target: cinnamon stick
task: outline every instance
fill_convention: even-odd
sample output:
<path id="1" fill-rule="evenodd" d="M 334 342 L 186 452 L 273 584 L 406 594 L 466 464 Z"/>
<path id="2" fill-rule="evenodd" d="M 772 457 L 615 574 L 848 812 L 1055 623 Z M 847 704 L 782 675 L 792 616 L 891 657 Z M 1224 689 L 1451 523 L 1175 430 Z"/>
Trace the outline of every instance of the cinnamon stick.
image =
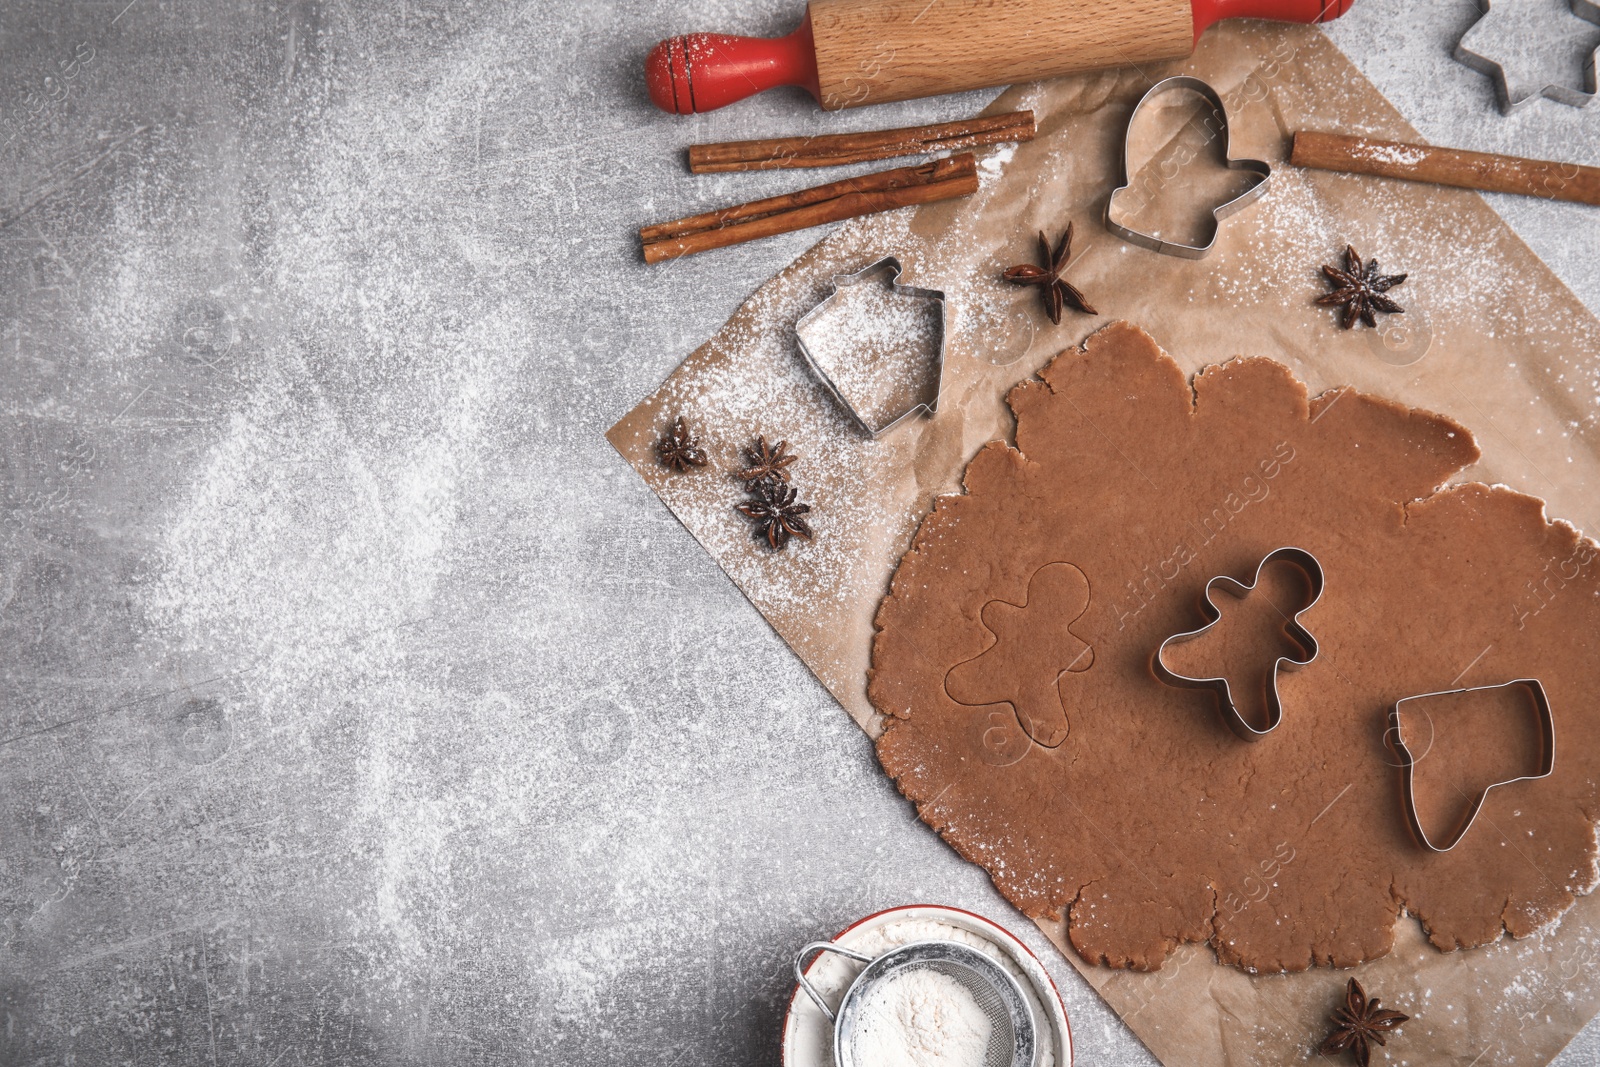
<path id="1" fill-rule="evenodd" d="M 931 125 L 863 132 L 700 144 L 690 146 L 688 153 L 690 171 L 698 173 L 833 166 L 910 155 L 960 150 L 996 143 L 1032 141 L 1036 133 L 1034 114 L 1029 110 Z"/>
<path id="2" fill-rule="evenodd" d="M 1600 206 L 1600 168 L 1573 164 L 1312 131 L 1300 131 L 1295 134 L 1290 162 L 1301 167 L 1365 174 L 1493 192 L 1540 197 Z"/>
<path id="3" fill-rule="evenodd" d="M 645 261 L 652 263 L 871 213 L 969 195 L 979 186 L 975 158 L 970 152 L 929 163 L 879 172 L 677 220 L 640 228 Z"/>

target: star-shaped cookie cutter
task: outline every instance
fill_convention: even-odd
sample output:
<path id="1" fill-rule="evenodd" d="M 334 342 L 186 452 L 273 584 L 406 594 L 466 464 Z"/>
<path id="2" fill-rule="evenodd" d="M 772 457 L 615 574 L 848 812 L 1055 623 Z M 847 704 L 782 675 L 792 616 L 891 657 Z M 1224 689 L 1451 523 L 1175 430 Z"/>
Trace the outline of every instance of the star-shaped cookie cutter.
<path id="1" fill-rule="evenodd" d="M 1205 585 L 1200 609 L 1208 621 L 1197 629 L 1174 635 L 1164 640 L 1155 652 L 1152 665 L 1154 672 L 1163 682 L 1176 687 L 1210 690 L 1217 695 L 1220 710 L 1227 725 L 1238 738 L 1256 742 L 1276 728 L 1283 717 L 1277 679 L 1281 670 L 1298 670 L 1314 662 L 1319 652 L 1317 641 L 1299 622 L 1299 616 L 1318 603 L 1324 587 L 1324 573 L 1318 560 L 1309 551 L 1295 547 L 1282 547 L 1264 555 L 1248 585 L 1226 575 L 1213 576 Z M 1168 646 L 1194 640 L 1208 632 L 1220 619 L 1222 614 L 1212 596 L 1218 587 L 1241 601 L 1258 586 L 1262 573 L 1269 564 L 1278 561 L 1288 562 L 1304 572 L 1310 583 L 1309 602 L 1286 618 L 1283 632 L 1300 647 L 1302 657 L 1280 656 L 1274 663 L 1266 689 L 1267 721 L 1264 728 L 1257 729 L 1240 714 L 1227 679 L 1223 677 L 1200 678 L 1179 674 L 1166 667 L 1162 659 Z"/>
<path id="2" fill-rule="evenodd" d="M 797 321 L 794 328 L 799 348 L 808 365 L 827 390 L 858 425 L 874 438 L 880 437 L 920 411 L 931 417 L 937 413 L 942 384 L 948 323 L 947 299 L 944 292 L 900 284 L 898 279 L 903 270 L 901 262 L 895 256 L 887 256 L 853 273 L 833 275 L 832 292 Z M 823 312 L 842 288 L 861 283 L 886 271 L 890 274 L 891 292 L 897 296 L 934 302 L 939 309 L 938 334 L 933 367 L 934 385 L 932 399 L 919 401 L 880 421 L 875 421 L 851 402 L 839 385 L 821 364 L 806 341 L 806 329 L 818 314 Z"/>
<path id="3" fill-rule="evenodd" d="M 1512 89 L 1504 64 L 1469 46 L 1469 40 L 1490 15 L 1492 0 L 1480 0 L 1482 14 L 1459 40 L 1453 55 L 1458 61 L 1493 80 L 1501 113 L 1510 114 L 1533 100 L 1542 97 L 1581 109 L 1592 103 L 1600 92 L 1600 48 L 1596 48 L 1589 58 L 1585 72 L 1586 89 L 1579 90 L 1566 85 L 1552 84 L 1518 93 Z M 1569 0 L 1572 14 L 1583 20 L 1600 25 L 1600 4 L 1591 0 Z"/>
<path id="4" fill-rule="evenodd" d="M 1395 702 L 1389 714 L 1389 728 L 1385 737 L 1400 763 L 1403 776 L 1403 802 L 1409 826 L 1418 843 L 1437 854 L 1447 852 L 1455 847 L 1471 828 L 1491 791 L 1499 786 L 1549 777 L 1553 772 L 1555 753 L 1555 738 L 1553 718 L 1547 694 L 1538 679 L 1522 678 L 1496 685 L 1453 689 L 1405 697 Z M 1524 686 L 1529 690 L 1540 719 L 1542 752 L 1539 773 L 1497 781 L 1484 788 L 1443 844 L 1434 844 L 1423 828 L 1417 811 L 1414 781 L 1416 764 L 1420 758 L 1414 755 L 1404 742 L 1400 716 L 1402 704 L 1442 696 L 1506 689 L 1515 686 Z"/>
<path id="5" fill-rule="evenodd" d="M 1191 76 L 1174 76 L 1157 83 L 1144 94 L 1130 115 L 1124 137 L 1121 181 L 1107 202 L 1104 215 L 1104 224 L 1110 232 L 1127 242 L 1159 253 L 1192 259 L 1203 259 L 1214 247 L 1221 228 L 1221 220 L 1239 211 L 1264 195 L 1270 186 L 1271 166 L 1264 161 L 1246 158 L 1228 158 L 1230 139 L 1229 122 L 1222 98 L 1209 83 Z M 1250 172 L 1261 179 L 1237 197 L 1213 209 L 1214 226 L 1211 239 L 1203 246 L 1174 242 L 1124 226 L 1113 219 L 1113 211 L 1117 195 L 1132 187 L 1131 167 L 1128 155 L 1133 128 L 1141 111 L 1150 100 L 1164 93 L 1182 90 L 1194 91 L 1208 102 L 1218 120 L 1224 158 L 1229 169 Z"/>

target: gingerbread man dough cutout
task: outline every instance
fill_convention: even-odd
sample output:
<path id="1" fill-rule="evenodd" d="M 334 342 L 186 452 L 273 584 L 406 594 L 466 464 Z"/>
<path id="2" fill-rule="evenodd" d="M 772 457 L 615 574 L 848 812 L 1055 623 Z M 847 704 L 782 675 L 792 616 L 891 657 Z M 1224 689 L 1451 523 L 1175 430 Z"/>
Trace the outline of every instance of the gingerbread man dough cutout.
<path id="1" fill-rule="evenodd" d="M 1056 748 L 1068 737 L 1069 725 L 1059 687 L 1062 676 L 1088 671 L 1094 660 L 1092 647 L 1070 631 L 1070 626 L 1088 610 L 1091 590 L 1086 575 L 1073 564 L 1057 562 L 1042 566 L 1030 579 L 1024 604 L 992 600 L 981 609 L 981 622 L 996 638 L 985 652 L 950 669 L 945 678 L 945 691 L 957 703 L 974 706 L 1010 703 L 1023 729 L 1033 741 L 1046 748 Z"/>

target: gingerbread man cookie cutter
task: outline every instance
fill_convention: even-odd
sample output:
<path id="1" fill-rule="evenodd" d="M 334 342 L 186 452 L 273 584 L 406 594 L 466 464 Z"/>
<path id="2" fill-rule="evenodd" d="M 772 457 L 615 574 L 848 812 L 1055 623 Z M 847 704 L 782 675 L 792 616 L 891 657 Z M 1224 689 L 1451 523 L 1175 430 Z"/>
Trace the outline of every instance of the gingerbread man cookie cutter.
<path id="1" fill-rule="evenodd" d="M 1470 68 L 1492 79 L 1502 114 L 1511 114 L 1532 101 L 1541 97 L 1578 108 L 1586 107 L 1600 95 L 1600 47 L 1590 54 L 1584 71 L 1585 87 L 1582 91 L 1563 84 L 1547 84 L 1541 87 L 1519 90 L 1513 87 L 1503 63 L 1478 50 L 1473 37 L 1491 13 L 1491 0 L 1480 0 L 1481 15 L 1459 40 L 1453 58 Z M 1600 4 L 1592 0 L 1570 0 L 1571 13 L 1578 18 L 1600 26 Z"/>
<path id="2" fill-rule="evenodd" d="M 1405 697 L 1395 702 L 1389 713 L 1389 726 L 1385 739 L 1399 762 L 1403 777 L 1403 803 L 1410 830 L 1419 844 L 1436 853 L 1448 852 L 1456 846 L 1471 828 L 1491 791 L 1499 786 L 1545 778 L 1553 773 L 1555 754 L 1555 738 L 1553 718 L 1547 694 L 1539 680 L 1532 678 L 1522 678 L 1496 685 L 1445 690 Z M 1483 788 L 1442 845 L 1434 843 L 1423 828 L 1417 809 L 1415 793 L 1415 768 L 1420 757 L 1414 756 L 1404 741 L 1400 710 L 1405 703 L 1437 697 L 1505 689 L 1522 685 L 1529 690 L 1540 721 L 1542 752 L 1539 772 L 1494 782 Z"/>
<path id="3" fill-rule="evenodd" d="M 1226 575 L 1214 576 L 1205 584 L 1200 609 L 1208 621 L 1199 628 L 1167 637 L 1156 650 L 1151 666 L 1159 680 L 1176 687 L 1209 690 L 1217 695 L 1220 712 L 1231 731 L 1242 740 L 1256 742 L 1275 729 L 1282 721 L 1282 707 L 1277 678 L 1280 672 L 1298 670 L 1314 662 L 1320 652 L 1316 639 L 1299 621 L 1299 617 L 1319 601 L 1325 584 L 1324 573 L 1319 561 L 1308 550 L 1287 546 L 1276 549 L 1262 558 L 1249 585 Z M 1235 701 L 1230 684 L 1225 677 L 1196 677 L 1180 674 L 1168 668 L 1163 661 L 1167 647 L 1197 639 L 1212 629 L 1223 616 L 1212 595 L 1219 588 L 1241 601 L 1255 590 L 1266 567 L 1273 562 L 1286 562 L 1300 569 L 1309 581 L 1310 593 L 1308 603 L 1287 617 L 1283 631 L 1300 648 L 1301 657 L 1279 656 L 1273 664 L 1266 687 L 1266 725 L 1258 729 L 1242 716 Z"/>
<path id="4" fill-rule="evenodd" d="M 1222 98 L 1209 83 L 1191 76 L 1174 76 L 1157 83 L 1144 94 L 1130 115 L 1124 138 L 1121 181 L 1107 201 L 1104 216 L 1105 228 L 1124 241 L 1163 254 L 1192 259 L 1203 259 L 1214 247 L 1221 230 L 1221 220 L 1241 210 L 1266 194 L 1270 185 L 1272 167 L 1264 161 L 1246 158 L 1235 159 L 1228 156 L 1231 137 L 1226 109 Z M 1184 90 L 1193 91 L 1209 103 L 1218 121 L 1224 159 L 1228 169 L 1249 172 L 1260 179 L 1241 195 L 1211 210 L 1214 223 L 1211 239 L 1203 246 L 1165 240 L 1158 236 L 1140 231 L 1116 222 L 1113 216 L 1117 195 L 1133 187 L 1129 154 L 1132 131 L 1140 113 L 1150 100 L 1165 93 Z"/>

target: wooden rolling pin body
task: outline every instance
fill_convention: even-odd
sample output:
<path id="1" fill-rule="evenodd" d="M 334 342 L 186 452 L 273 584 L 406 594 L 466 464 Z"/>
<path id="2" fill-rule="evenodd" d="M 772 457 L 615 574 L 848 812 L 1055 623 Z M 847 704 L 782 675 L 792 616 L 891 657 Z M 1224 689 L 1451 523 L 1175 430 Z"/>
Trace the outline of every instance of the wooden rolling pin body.
<path id="1" fill-rule="evenodd" d="M 932 0 L 810 0 L 810 26 L 816 50 L 818 99 L 824 109 L 831 110 L 1047 78 L 1082 70 L 1158 62 L 1188 55 L 1193 48 L 1195 27 L 1189 0 Z"/>
<path id="2" fill-rule="evenodd" d="M 1354 0 L 811 0 L 804 21 L 788 36 L 768 39 L 696 32 L 660 42 L 645 60 L 646 85 L 653 101 L 664 110 L 682 115 L 708 111 L 770 88 L 789 85 L 804 87 L 827 110 L 1003 85 L 1110 67 L 1142 65 L 1188 56 L 1201 32 L 1223 18 L 1262 18 L 1307 23 L 1324 22 L 1344 14 Z"/>

